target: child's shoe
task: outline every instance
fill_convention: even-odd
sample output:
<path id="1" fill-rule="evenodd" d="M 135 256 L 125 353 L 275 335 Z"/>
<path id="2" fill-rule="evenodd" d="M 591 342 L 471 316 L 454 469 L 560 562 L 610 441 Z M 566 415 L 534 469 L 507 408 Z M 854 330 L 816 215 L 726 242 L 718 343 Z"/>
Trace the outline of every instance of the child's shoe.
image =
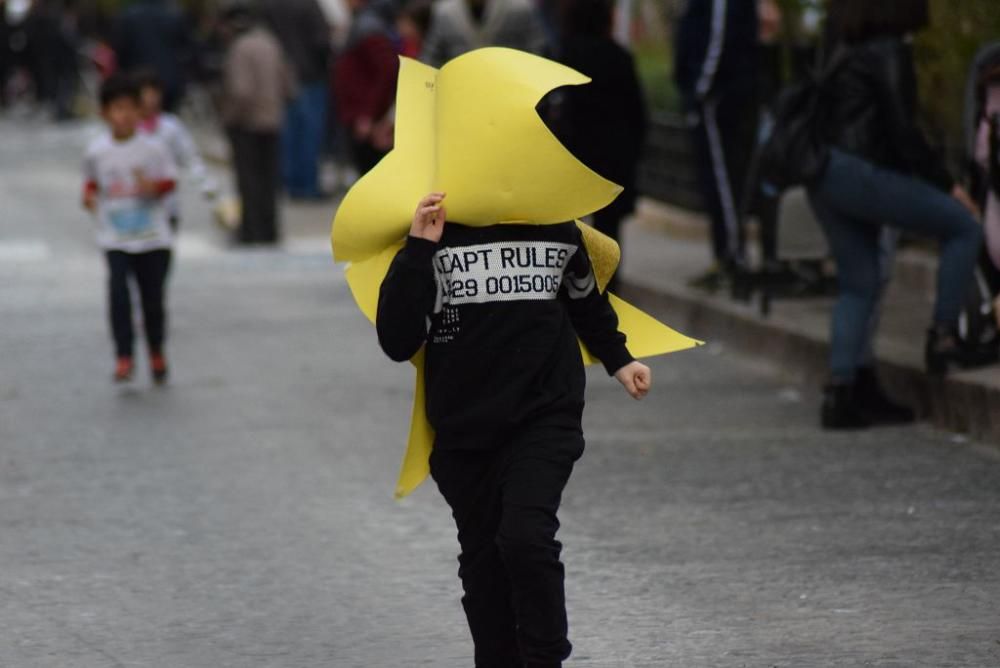
<path id="1" fill-rule="evenodd" d="M 160 385 L 166 382 L 168 375 L 168 366 L 165 357 L 162 353 L 154 353 L 150 355 L 150 366 L 154 383 Z"/>
<path id="2" fill-rule="evenodd" d="M 121 356 L 116 359 L 116 364 L 113 377 L 114 381 L 118 383 L 127 382 L 131 380 L 133 375 L 134 365 L 132 357 L 128 356 Z"/>

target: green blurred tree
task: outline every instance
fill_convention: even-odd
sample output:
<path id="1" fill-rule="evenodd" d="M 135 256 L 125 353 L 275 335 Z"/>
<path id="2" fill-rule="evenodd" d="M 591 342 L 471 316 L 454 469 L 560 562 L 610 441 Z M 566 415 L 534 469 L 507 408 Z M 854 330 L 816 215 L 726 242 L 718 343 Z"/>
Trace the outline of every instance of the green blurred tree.
<path id="1" fill-rule="evenodd" d="M 965 102 L 964 95 L 966 79 L 975 54 L 984 44 L 1000 40 L 1000 3 L 996 0 L 931 0 L 931 26 L 917 37 L 916 55 L 921 92 L 922 113 L 929 132 L 938 143 L 947 147 L 954 158 L 959 156 L 963 142 L 962 118 Z"/>

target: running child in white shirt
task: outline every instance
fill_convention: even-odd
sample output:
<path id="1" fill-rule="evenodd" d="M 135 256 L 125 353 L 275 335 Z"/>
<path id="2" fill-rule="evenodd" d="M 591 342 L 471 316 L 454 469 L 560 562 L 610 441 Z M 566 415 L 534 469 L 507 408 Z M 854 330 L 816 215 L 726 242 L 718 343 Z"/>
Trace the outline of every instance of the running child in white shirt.
<path id="1" fill-rule="evenodd" d="M 186 169 L 192 178 L 199 183 L 203 197 L 211 201 L 217 196 L 218 186 L 209 173 L 191 134 L 178 116 L 162 110 L 162 104 L 164 92 L 162 81 L 153 70 L 142 70 L 134 74 L 134 79 L 139 90 L 141 120 L 139 126 L 139 131 L 160 141 L 166 146 L 179 169 Z M 170 224 L 176 233 L 181 217 L 179 193 L 175 192 L 168 197 L 166 203 Z"/>
<path id="2" fill-rule="evenodd" d="M 144 327 L 149 350 L 150 366 L 154 381 L 159 384 L 166 380 L 168 371 L 164 348 L 166 318 L 164 288 L 170 263 L 173 234 L 168 218 L 166 199 L 176 188 L 176 169 L 169 153 L 162 143 L 139 133 L 140 108 L 138 88 L 131 79 L 122 75 L 113 75 L 105 81 L 100 92 L 100 104 L 107 131 L 91 142 L 84 159 L 84 177 L 83 206 L 97 218 L 97 242 L 105 253 L 109 269 L 109 313 L 116 354 L 115 382 L 130 381 L 134 369 L 133 354 L 134 338 L 129 286 L 129 276 L 134 279 L 141 297 Z"/>

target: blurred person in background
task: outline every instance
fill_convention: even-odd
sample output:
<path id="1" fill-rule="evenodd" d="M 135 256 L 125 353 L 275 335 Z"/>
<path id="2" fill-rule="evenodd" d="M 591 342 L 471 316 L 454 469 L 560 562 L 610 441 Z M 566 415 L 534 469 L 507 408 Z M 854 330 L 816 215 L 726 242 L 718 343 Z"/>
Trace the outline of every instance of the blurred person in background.
<path id="1" fill-rule="evenodd" d="M 401 55 L 419 60 L 425 39 L 430 27 L 432 8 L 432 2 L 428 0 L 412 0 L 404 5 L 396 20 L 396 28 L 400 41 Z"/>
<path id="2" fill-rule="evenodd" d="M 433 5 L 430 26 L 420 59 L 433 67 L 439 67 L 455 57 L 472 50 L 489 46 L 502 46 L 544 55 L 548 47 L 544 28 L 537 8 L 531 0 L 439 0 Z"/>
<path id="3" fill-rule="evenodd" d="M 139 91 L 140 101 L 140 132 L 161 142 L 170 153 L 178 169 L 187 169 L 200 184 L 202 195 L 207 199 L 214 199 L 217 193 L 217 185 L 208 172 L 197 146 L 186 126 L 178 116 L 163 110 L 162 105 L 164 90 L 162 82 L 153 70 L 144 70 L 134 74 L 134 79 Z M 170 193 L 166 204 L 171 225 L 176 233 L 180 223 L 181 213 L 179 192 Z"/>
<path id="4" fill-rule="evenodd" d="M 102 84 L 99 95 L 102 115 L 106 129 L 89 143 L 83 160 L 84 182 L 82 204 L 95 218 L 98 244 L 104 252 L 108 267 L 108 310 L 116 357 L 113 379 L 117 382 L 131 381 L 134 371 L 134 328 L 130 283 L 134 282 L 141 299 L 142 321 L 147 340 L 150 370 L 155 383 L 160 384 L 167 380 L 168 367 L 164 349 L 167 328 L 166 283 L 171 263 L 174 236 L 168 221 L 165 199 L 176 187 L 175 166 L 166 148 L 161 143 L 139 133 L 139 90 L 130 77 L 118 72 Z"/>
<path id="5" fill-rule="evenodd" d="M 692 132 L 698 159 L 703 198 L 710 219 L 712 250 L 715 262 L 708 272 L 692 281 L 693 286 L 714 290 L 722 286 L 745 266 L 745 241 L 740 212 L 757 134 L 759 30 L 758 15 L 758 0 L 688 0 L 677 24 L 675 37 L 674 76 Z"/>
<path id="6" fill-rule="evenodd" d="M 296 77 L 298 92 L 288 107 L 281 139 L 281 174 L 287 194 L 294 199 L 322 199 L 326 197 L 320 186 L 320 163 L 327 132 L 328 90 L 328 77 L 332 40 L 332 32 L 322 8 L 316 0 L 262 0 L 261 5 L 264 20 L 277 38 Z"/>
<path id="7" fill-rule="evenodd" d="M 241 222 L 236 239 L 243 243 L 275 243 L 279 239 L 277 197 L 279 185 L 279 139 L 287 102 L 295 95 L 293 77 L 280 45 L 274 35 L 262 25 L 248 4 L 238 3 L 225 8 L 222 15 L 222 27 L 228 43 L 223 69 L 222 118 L 231 146 L 238 191 L 241 199 Z"/>
<path id="8" fill-rule="evenodd" d="M 880 264 L 880 238 L 883 225 L 939 240 L 941 247 L 933 321 L 927 333 L 925 356 L 928 371 L 939 375 L 953 365 L 973 366 L 979 363 L 958 337 L 958 319 L 966 291 L 970 285 L 982 239 L 972 198 L 949 173 L 941 156 L 932 150 L 917 125 L 917 88 L 909 34 L 928 25 L 927 0 L 836 0 L 830 4 L 830 32 L 833 42 L 828 49 L 831 73 L 820 94 L 821 126 L 831 154 L 823 174 L 809 188 L 810 201 L 828 238 L 837 265 L 839 292 L 832 319 L 831 370 L 820 417 L 823 427 L 833 429 L 862 428 L 878 424 L 898 424 L 913 421 L 915 412 L 889 398 L 880 386 L 867 352 L 872 348 L 885 270 Z"/>
<path id="9" fill-rule="evenodd" d="M 647 117 L 644 97 L 631 54 L 613 39 L 614 0 L 565 0 L 561 10 L 561 46 L 556 59 L 591 78 L 589 85 L 566 87 L 558 104 L 556 125 L 559 137 L 569 151 L 589 167 L 606 178 L 624 187 L 624 191 L 612 204 L 593 215 L 594 227 L 618 241 L 621 221 L 634 211 L 636 199 L 636 177 L 646 131 Z M 617 281 L 617 275 L 609 285 L 613 290 Z"/>
<path id="10" fill-rule="evenodd" d="M 123 11 L 115 23 L 111 40 L 119 70 L 131 72 L 146 68 L 155 70 L 164 85 L 163 108 L 169 111 L 176 111 L 182 100 L 186 84 L 186 69 L 192 50 L 191 29 L 180 10 L 168 0 L 138 0 Z"/>
<path id="11" fill-rule="evenodd" d="M 79 27 L 79 17 L 73 0 L 68 0 L 62 6 L 56 17 L 55 31 L 53 41 L 53 51 L 51 57 L 53 61 L 53 80 L 52 99 L 54 115 L 57 121 L 71 120 L 76 116 L 74 107 L 80 78 L 79 53 L 81 38 Z"/>
<path id="12" fill-rule="evenodd" d="M 352 159 L 360 176 L 372 169 L 393 146 L 393 120 L 390 112 L 394 102 L 399 65 L 399 52 L 397 38 L 383 6 L 372 0 L 348 0 L 354 14 L 346 45 L 336 61 L 334 72 L 334 90 L 338 105 L 339 119 L 350 139 Z"/>

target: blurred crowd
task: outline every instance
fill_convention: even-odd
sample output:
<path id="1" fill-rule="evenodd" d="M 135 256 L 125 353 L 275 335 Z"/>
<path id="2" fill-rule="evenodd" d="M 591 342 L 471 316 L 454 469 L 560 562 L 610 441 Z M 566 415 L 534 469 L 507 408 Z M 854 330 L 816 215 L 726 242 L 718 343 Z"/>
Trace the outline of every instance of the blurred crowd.
<path id="1" fill-rule="evenodd" d="M 828 0 L 822 12 L 804 15 L 820 39 L 788 61 L 778 37 L 786 23 L 777 0 L 689 0 L 674 4 L 673 68 L 710 226 L 712 266 L 691 285 L 712 291 L 729 288 L 736 297 L 765 293 L 835 294 L 830 381 L 822 421 L 827 428 L 858 427 L 912 421 L 915 412 L 890 398 L 875 377 L 873 343 L 897 245 L 926 237 L 942 247 L 937 306 L 927 333 L 926 363 L 932 373 L 993 363 L 1000 348 L 1000 47 L 986 48 L 970 69 L 964 169 L 959 174 L 921 132 L 912 36 L 930 25 L 927 0 Z M 227 0 L 195 16 L 167 0 L 138 0 L 113 13 L 81 10 L 73 0 L 4 0 L 0 20 L 0 105 L 31 95 L 58 119 L 74 117 L 80 89 L 117 71 L 153 75 L 163 113 L 175 111 L 192 88 L 210 90 L 230 147 L 242 208 L 239 241 L 270 244 L 281 237 L 276 200 L 279 190 L 294 200 L 322 201 L 340 192 L 392 150 L 395 88 L 400 54 L 437 66 L 484 45 L 511 47 L 556 59 L 590 76 L 593 83 L 550 94 L 539 109 L 554 133 L 589 167 L 626 188 L 614 205 L 593 215 L 595 227 L 618 239 L 621 222 L 635 209 L 638 166 L 647 145 L 647 104 L 619 16 L 631 16 L 627 0 Z M 775 188 L 760 170 L 760 149 L 774 131 L 784 92 L 804 80 L 821 81 L 823 170 L 793 188 Z M 811 275 L 780 256 L 781 213 L 798 197 L 825 241 Z M 320 167 L 331 160 L 338 167 L 330 180 Z"/>

